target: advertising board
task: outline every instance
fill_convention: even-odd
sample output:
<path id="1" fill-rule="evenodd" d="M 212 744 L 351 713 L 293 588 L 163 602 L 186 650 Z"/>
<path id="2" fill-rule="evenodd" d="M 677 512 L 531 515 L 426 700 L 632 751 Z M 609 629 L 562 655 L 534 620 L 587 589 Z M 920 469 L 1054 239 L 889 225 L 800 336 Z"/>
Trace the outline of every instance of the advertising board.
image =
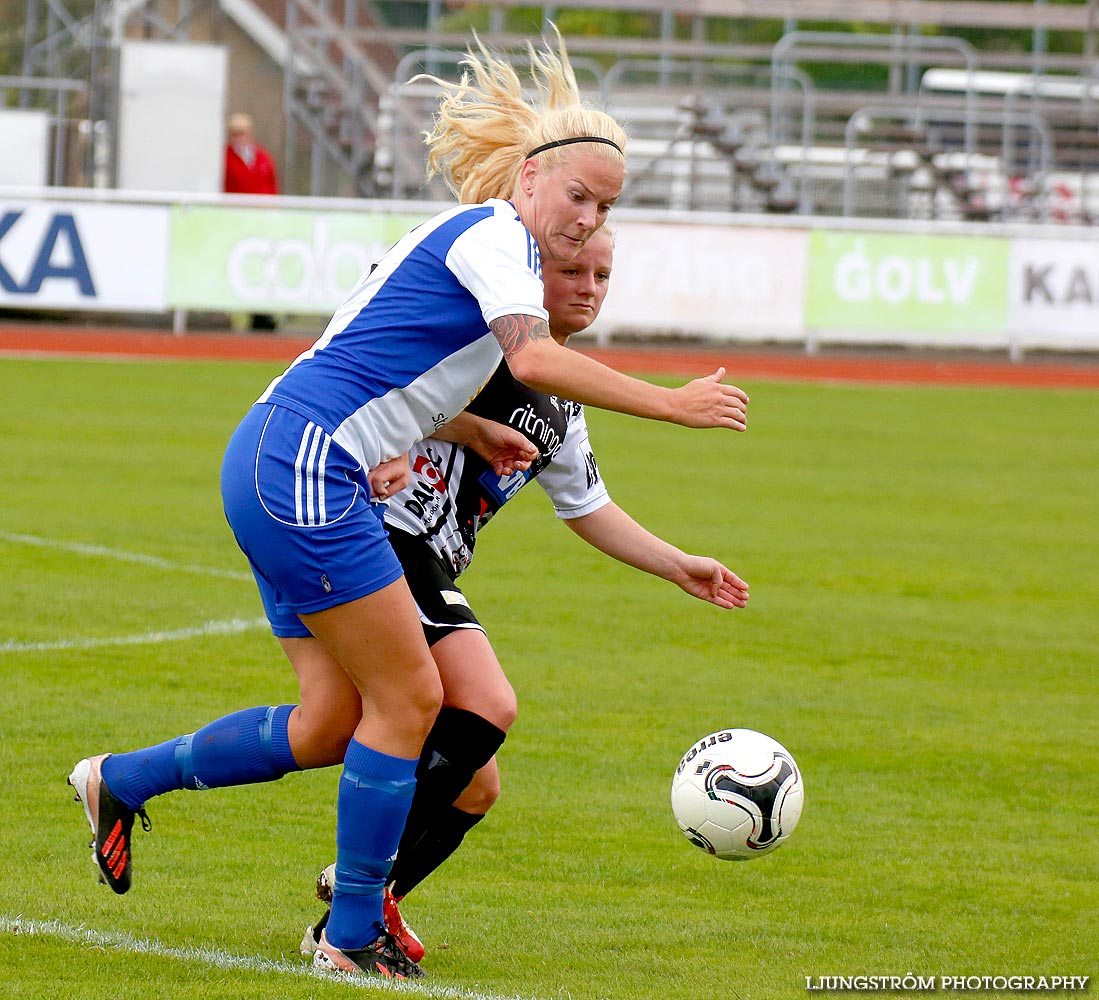
<path id="1" fill-rule="evenodd" d="M 332 313 L 366 270 L 395 242 L 427 216 L 396 213 L 308 210 L 176 205 L 172 215 L 169 299 L 175 309 L 281 312 L 322 315 Z"/>
<path id="2" fill-rule="evenodd" d="M 817 230 L 810 233 L 806 304 L 806 325 L 816 332 L 834 331 L 838 339 L 871 340 L 886 335 L 887 342 L 973 346 L 1006 344 L 1006 288 L 1009 242 L 1007 238 L 878 232 Z"/>
<path id="3" fill-rule="evenodd" d="M 165 311 L 169 212 L 167 206 L 127 205 L 40 201 L 0 200 L 0 305 L 28 309 L 63 309 L 137 311 Z"/>
<path id="4" fill-rule="evenodd" d="M 776 340 L 802 339 L 804 332 L 803 313 L 806 236 L 805 231 L 674 223 L 614 222 L 615 254 L 611 288 L 596 327 L 598 332 L 676 333 L 718 340 L 755 337 Z"/>
<path id="5" fill-rule="evenodd" d="M 1029 348 L 1070 349 L 1099 349 L 1099 240 L 1062 240 L 1021 238 L 1012 241 L 1008 287 L 1008 322 L 1011 333 L 1021 345 Z"/>

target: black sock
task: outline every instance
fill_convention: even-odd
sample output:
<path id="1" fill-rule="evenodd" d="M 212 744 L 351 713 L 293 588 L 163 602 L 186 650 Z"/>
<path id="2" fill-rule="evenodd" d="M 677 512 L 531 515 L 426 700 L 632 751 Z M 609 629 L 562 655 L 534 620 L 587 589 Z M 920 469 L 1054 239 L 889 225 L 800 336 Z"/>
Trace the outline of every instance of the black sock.
<path id="1" fill-rule="evenodd" d="M 409 850 L 400 850 L 390 876 L 393 895 L 400 899 L 439 867 L 459 847 L 468 831 L 482 819 L 484 815 L 467 813 L 452 805 L 435 818 L 428 829 Z"/>
<path id="2" fill-rule="evenodd" d="M 505 739 L 507 733 L 474 712 L 443 706 L 425 743 L 416 772 L 417 785 L 390 879 L 401 876 L 401 856 L 409 854 L 423 835 L 448 809 L 472 780 L 476 772 L 490 761 Z"/>

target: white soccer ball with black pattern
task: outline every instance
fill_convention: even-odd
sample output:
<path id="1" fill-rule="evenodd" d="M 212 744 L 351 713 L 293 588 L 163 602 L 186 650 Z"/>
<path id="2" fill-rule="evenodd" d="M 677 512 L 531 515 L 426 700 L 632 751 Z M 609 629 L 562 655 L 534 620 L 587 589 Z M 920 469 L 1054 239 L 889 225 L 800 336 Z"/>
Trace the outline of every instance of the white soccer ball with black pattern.
<path id="1" fill-rule="evenodd" d="M 749 729 L 727 729 L 710 734 L 692 746 L 679 763 L 672 782 L 671 795 L 672 811 L 682 832 L 697 847 L 722 860 L 749 860 L 772 852 L 788 839 L 799 821 L 805 796 L 801 773 L 792 755 L 777 740 Z"/>

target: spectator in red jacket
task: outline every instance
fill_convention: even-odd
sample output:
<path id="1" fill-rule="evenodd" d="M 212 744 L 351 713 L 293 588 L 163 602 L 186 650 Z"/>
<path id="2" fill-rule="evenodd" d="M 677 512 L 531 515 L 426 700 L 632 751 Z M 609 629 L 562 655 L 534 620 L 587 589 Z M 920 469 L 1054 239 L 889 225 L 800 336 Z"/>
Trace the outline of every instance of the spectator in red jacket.
<path id="1" fill-rule="evenodd" d="M 277 195 L 279 191 L 276 170 L 272 159 L 265 149 L 255 141 L 252 117 L 245 113 L 233 113 L 228 120 L 228 144 L 226 148 L 224 178 L 224 192 L 231 193 Z M 271 314 L 252 314 L 250 318 L 251 329 L 255 331 L 273 331 L 277 326 L 277 319 Z"/>
<path id="2" fill-rule="evenodd" d="M 252 116 L 244 113 L 236 113 L 230 116 L 228 123 L 228 144 L 226 150 L 224 186 L 225 193 L 264 194 L 279 194 L 278 185 L 274 162 L 266 150 L 255 141 Z"/>

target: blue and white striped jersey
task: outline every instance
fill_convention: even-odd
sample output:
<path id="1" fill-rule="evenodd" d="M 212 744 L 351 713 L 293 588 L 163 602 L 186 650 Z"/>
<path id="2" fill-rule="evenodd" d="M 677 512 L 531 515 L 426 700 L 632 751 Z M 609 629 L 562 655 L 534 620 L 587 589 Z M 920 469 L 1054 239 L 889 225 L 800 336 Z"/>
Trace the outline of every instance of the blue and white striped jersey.
<path id="1" fill-rule="evenodd" d="M 312 420 L 368 469 L 400 454 L 461 412 L 487 381 L 503 355 L 487 324 L 503 315 L 524 314 L 546 318 L 538 247 L 509 202 L 493 199 L 477 206 L 457 206 L 416 228 L 391 248 L 363 278 L 336 312 L 320 339 L 269 385 L 259 400 L 289 408 Z"/>

